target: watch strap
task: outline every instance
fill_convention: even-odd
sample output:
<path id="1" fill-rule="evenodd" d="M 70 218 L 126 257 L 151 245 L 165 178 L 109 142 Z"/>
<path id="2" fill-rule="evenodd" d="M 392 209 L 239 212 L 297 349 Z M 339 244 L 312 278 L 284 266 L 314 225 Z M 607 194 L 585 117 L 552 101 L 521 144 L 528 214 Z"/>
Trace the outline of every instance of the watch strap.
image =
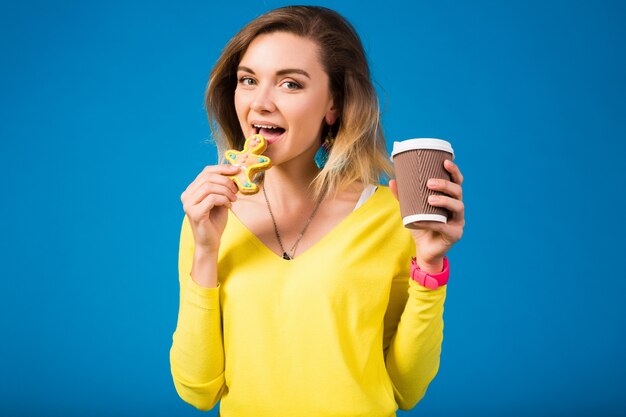
<path id="1" fill-rule="evenodd" d="M 410 272 L 411 278 L 419 284 L 425 287 L 433 290 L 447 284 L 449 279 L 449 263 L 448 258 L 444 255 L 443 262 L 443 271 L 436 274 L 428 273 L 420 269 L 416 262 L 416 258 L 414 256 L 411 260 L 411 265 Z"/>

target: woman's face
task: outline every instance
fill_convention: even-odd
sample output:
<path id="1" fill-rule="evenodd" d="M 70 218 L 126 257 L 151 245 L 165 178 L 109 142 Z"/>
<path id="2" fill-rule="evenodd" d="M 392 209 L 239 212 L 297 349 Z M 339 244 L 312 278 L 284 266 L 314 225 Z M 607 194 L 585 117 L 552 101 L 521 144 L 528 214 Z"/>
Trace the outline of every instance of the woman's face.
<path id="1" fill-rule="evenodd" d="M 268 150 L 264 153 L 270 157 L 275 165 L 291 161 L 313 164 L 313 157 L 320 145 L 321 130 L 325 123 L 333 124 L 337 118 L 329 87 L 329 79 L 318 58 L 318 48 L 315 42 L 286 32 L 277 32 L 257 36 L 250 45 L 242 58 L 237 71 L 237 86 L 235 92 L 235 106 L 240 125 L 246 137 L 256 133 L 262 134 L 268 142 Z"/>

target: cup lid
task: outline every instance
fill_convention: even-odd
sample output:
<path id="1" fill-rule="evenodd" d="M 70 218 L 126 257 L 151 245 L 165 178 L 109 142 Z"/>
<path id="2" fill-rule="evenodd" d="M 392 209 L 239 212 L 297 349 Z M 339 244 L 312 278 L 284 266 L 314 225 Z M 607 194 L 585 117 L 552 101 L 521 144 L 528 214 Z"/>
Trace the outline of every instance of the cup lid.
<path id="1" fill-rule="evenodd" d="M 391 157 L 392 161 L 394 156 L 400 153 L 417 149 L 432 149 L 444 151 L 452 154 L 452 159 L 454 159 L 454 152 L 450 143 L 444 140 L 433 138 L 418 138 L 401 141 L 394 141 Z"/>

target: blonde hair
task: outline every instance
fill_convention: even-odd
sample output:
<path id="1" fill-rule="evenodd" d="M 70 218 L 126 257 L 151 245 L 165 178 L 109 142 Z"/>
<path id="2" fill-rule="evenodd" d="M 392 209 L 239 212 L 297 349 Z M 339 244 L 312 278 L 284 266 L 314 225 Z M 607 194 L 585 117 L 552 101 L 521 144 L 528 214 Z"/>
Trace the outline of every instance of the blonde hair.
<path id="1" fill-rule="evenodd" d="M 314 41 L 319 47 L 321 63 L 329 77 L 331 93 L 339 111 L 339 117 L 331 129 L 337 134 L 327 162 L 310 186 L 316 198 L 336 193 L 356 181 L 366 184 L 377 184 L 385 176 L 391 177 L 392 171 L 381 126 L 378 98 L 371 81 L 369 68 L 364 50 L 357 32 L 349 22 L 335 11 L 320 6 L 288 6 L 273 10 L 256 18 L 244 27 L 228 42 L 211 73 L 205 95 L 205 103 L 213 136 L 216 142 L 219 156 L 223 160 L 224 152 L 229 149 L 241 149 L 246 141 L 236 114 L 233 95 L 237 85 L 236 71 L 240 61 L 251 42 L 259 35 L 275 32 L 287 32 Z M 328 126 L 323 129 L 320 144 L 328 131 Z"/>

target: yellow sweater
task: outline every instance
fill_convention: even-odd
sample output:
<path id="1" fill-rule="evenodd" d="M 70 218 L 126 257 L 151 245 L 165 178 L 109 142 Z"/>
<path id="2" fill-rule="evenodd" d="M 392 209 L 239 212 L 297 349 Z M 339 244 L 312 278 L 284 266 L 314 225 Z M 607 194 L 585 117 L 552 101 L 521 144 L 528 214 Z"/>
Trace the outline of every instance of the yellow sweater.
<path id="1" fill-rule="evenodd" d="M 394 416 L 397 409 L 412 409 L 422 397 L 438 370 L 443 336 L 443 310 L 446 286 L 433 291 L 420 286 L 409 278 L 410 257 L 415 255 L 415 245 L 410 234 L 402 225 L 398 204 L 388 188 L 380 185 L 375 193 L 316 244 L 292 260 L 285 260 L 271 251 L 230 212 L 221 245 L 218 263 L 219 287 L 201 288 L 190 276 L 194 247 L 193 235 L 186 215 L 182 225 L 179 256 L 180 306 L 177 326 L 170 353 L 171 370 L 176 390 L 183 400 L 202 410 L 212 409 L 220 400 L 220 417 L 283 417 L 306 416 L 385 417 Z"/>

